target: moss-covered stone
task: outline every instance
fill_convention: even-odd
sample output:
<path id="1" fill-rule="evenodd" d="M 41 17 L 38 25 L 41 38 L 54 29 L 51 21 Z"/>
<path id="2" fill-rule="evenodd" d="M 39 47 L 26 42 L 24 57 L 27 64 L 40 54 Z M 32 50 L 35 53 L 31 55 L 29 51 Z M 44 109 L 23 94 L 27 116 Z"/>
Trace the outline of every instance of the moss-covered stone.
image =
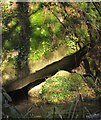
<path id="1" fill-rule="evenodd" d="M 53 76 L 47 79 L 42 87 L 42 88 L 41 92 L 40 92 L 43 99 L 44 100 L 50 103 L 57 103 L 66 102 L 74 100 L 74 99 L 78 93 L 78 92 L 83 95 L 86 96 L 91 96 L 94 92 L 91 88 L 90 89 L 84 81 L 83 78 L 84 80 L 83 76 L 82 76 L 79 74 L 75 73 L 71 73 L 64 71 L 60 71 Z"/>

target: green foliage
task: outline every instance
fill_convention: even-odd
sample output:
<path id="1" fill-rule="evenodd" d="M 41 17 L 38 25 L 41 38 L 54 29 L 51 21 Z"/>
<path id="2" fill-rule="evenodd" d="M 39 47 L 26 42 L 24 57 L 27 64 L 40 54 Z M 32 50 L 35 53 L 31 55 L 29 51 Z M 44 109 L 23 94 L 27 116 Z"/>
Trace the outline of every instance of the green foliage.
<path id="1" fill-rule="evenodd" d="M 89 84 L 90 83 L 91 84 L 95 84 L 93 78 L 89 76 L 86 77 L 86 78 Z"/>
<path id="2" fill-rule="evenodd" d="M 88 87 L 88 86 L 84 81 L 84 77 L 82 75 L 75 73 L 71 73 L 65 76 L 64 73 L 64 72 L 60 74 L 60 71 L 58 75 L 58 73 L 52 77 L 48 78 L 45 82 L 45 84 L 43 84 L 42 89 L 40 92 L 41 95 L 43 99 L 44 100 L 50 103 L 60 103 L 64 102 L 71 101 L 75 98 L 75 96 L 78 92 L 84 97 L 95 97 L 95 93 L 93 89 Z"/>
<path id="3" fill-rule="evenodd" d="M 51 5 L 50 4 L 51 11 L 46 8 L 44 8 L 40 9 L 41 5 L 41 3 L 37 3 L 39 4 L 32 4 L 33 10 L 31 7 L 31 12 L 35 14 L 31 14 L 31 16 L 29 17 L 31 24 L 32 35 L 30 36 L 31 40 L 32 41 L 30 45 L 31 45 L 31 49 L 36 48 L 34 49 L 38 48 L 41 49 L 38 47 L 41 41 L 46 41 L 47 39 L 51 41 L 52 34 L 56 34 L 56 36 L 60 37 L 60 33 L 61 34 L 63 35 L 65 30 L 62 26 L 62 25 L 59 21 L 57 18 L 64 19 L 63 20 L 64 26 L 66 24 L 69 23 L 68 25 L 68 30 L 72 32 L 69 33 L 74 33 L 76 32 L 77 36 L 79 36 L 79 38 L 74 35 L 67 36 L 71 39 L 70 40 L 66 40 L 68 45 L 72 48 L 75 49 L 76 49 L 76 44 L 75 40 L 83 42 L 84 44 L 87 43 L 89 37 L 88 33 L 87 28 L 84 27 L 83 29 L 82 25 L 86 22 L 83 20 L 83 16 L 78 17 L 77 20 L 81 19 L 83 24 L 79 27 L 76 28 L 76 30 L 75 29 L 75 25 L 73 30 L 69 26 L 71 24 L 73 27 L 73 19 L 75 15 L 75 14 L 77 14 L 76 10 L 74 16 L 67 11 L 67 13 L 64 11 L 63 6 L 59 7 L 60 4 L 59 3 Z M 95 19 L 99 19 L 97 12 L 92 4 L 82 3 L 76 3 L 85 11 L 86 8 L 88 19 L 92 20 L 88 22 L 90 22 L 95 25 L 98 25 L 96 21 L 98 21 Z M 5 39 L 4 49 L 9 49 L 9 50 L 19 45 L 16 44 L 19 44 L 19 41 L 18 36 L 20 35 L 16 33 L 20 31 L 20 26 L 18 25 L 15 29 L 13 33 L 11 33 L 10 38 L 8 35 L 7 40 L 8 41 L 7 43 Z M 6 4 L 4 4 L 3 9 L 4 15 L 3 13 L 3 18 L 5 21 L 7 17 L 8 19 L 10 15 L 12 18 L 9 22 L 8 24 L 12 25 L 10 26 L 11 30 L 12 28 L 16 23 L 17 19 L 15 16 L 13 19 L 13 15 L 11 15 L 10 11 L 9 11 L 12 4 L 10 3 Z M 6 26 L 4 26 L 3 29 L 4 31 L 8 31 L 10 32 L 8 27 Z M 75 10 L 75 8 L 71 6 L 70 8 L 70 4 L 68 4 L 69 6 L 70 11 L 71 11 Z M 69 22 L 65 23 L 64 17 L 66 17 L 66 21 L 67 19 L 68 21 Z M 59 13 L 60 10 L 61 12 L 61 14 L 57 14 Z M 63 39 L 63 36 L 60 38 Z M 89 5 L 89 9 L 87 8 Z M 37 12 L 33 12 L 37 10 Z M 15 14 L 17 13 L 15 10 Z M 56 15 L 58 17 L 56 18 Z M 83 25 L 86 26 L 86 25 L 87 24 Z M 53 12 L 54 14 L 51 13 Z M 7 12 L 8 11 L 10 12 Z"/>
<path id="4" fill-rule="evenodd" d="M 71 34 L 68 36 L 66 36 L 66 40 L 65 40 L 68 47 L 69 47 L 75 51 L 77 47 L 77 44 L 76 44 L 78 40 L 78 38 Z"/>
<path id="5" fill-rule="evenodd" d="M 36 14 L 32 15 L 31 14 L 30 20 L 32 25 L 42 25 L 43 23 L 44 17 L 44 13 L 42 9 L 40 12 L 39 10 Z M 40 20 L 39 18 L 40 15 Z"/>
<path id="6" fill-rule="evenodd" d="M 11 80 L 16 72 L 15 71 L 15 70 L 10 71 L 10 70 L 8 66 L 10 66 L 14 69 L 17 63 L 18 62 L 23 61 L 24 63 L 27 62 L 27 57 L 31 60 L 31 61 L 40 59 L 43 55 L 47 54 L 51 51 L 52 51 L 56 50 L 52 47 L 53 42 L 55 41 L 59 41 L 58 46 L 58 48 L 61 42 L 61 45 L 67 45 L 68 47 L 69 48 L 64 51 L 68 54 L 74 53 L 76 51 L 80 48 L 79 43 L 82 47 L 84 45 L 88 45 L 89 42 L 91 42 L 91 38 L 89 38 L 92 36 L 93 41 L 96 42 L 99 37 L 98 32 L 99 31 L 101 26 L 100 21 L 101 18 L 98 13 L 96 8 L 94 7 L 93 3 L 85 3 L 81 2 L 74 5 L 70 3 L 58 3 L 60 2 L 54 3 L 31 3 L 33 8 L 28 8 L 28 12 L 29 18 L 31 25 L 27 27 L 30 32 L 30 28 L 31 30 L 31 34 L 27 32 L 24 34 L 28 34 L 28 38 L 30 38 L 30 44 L 29 48 L 30 48 L 29 54 L 30 55 L 26 57 L 26 55 L 23 57 L 25 50 L 26 52 L 27 46 L 24 50 L 19 38 L 20 38 L 21 26 L 18 24 L 22 21 L 18 21 L 18 11 L 16 7 L 12 6 L 12 3 L 8 2 L 10 3 L 4 3 L 2 7 L 3 25 L 2 24 L 3 31 L 2 29 L 3 35 L 3 50 L 4 52 L 8 51 L 8 56 L 7 54 L 5 59 L 3 65 L 2 64 L 3 69 L 8 69 L 10 78 Z M 61 102 L 68 101 L 74 98 L 76 93 L 78 91 L 82 94 L 87 96 L 91 96 L 91 94 L 95 92 L 90 88 L 88 86 L 84 81 L 83 83 L 83 78 L 80 74 L 73 73 L 68 76 L 54 76 L 50 78 L 48 78 L 42 88 L 41 94 L 43 99 L 49 102 L 59 103 Z M 12 116 L 17 116 L 21 117 L 14 107 L 8 104 L 8 101 L 11 102 L 11 100 L 9 96 L 5 93 L 3 93 L 3 109 L 5 113 L 3 114 L 9 114 Z M 13 50 L 16 51 L 20 46 L 21 54 L 21 55 L 18 60 L 18 55 L 13 55 L 15 56 L 10 55 L 9 57 L 9 53 Z M 91 79 L 93 78 L 89 77 L 87 79 L 89 84 L 90 83 L 94 86 L 97 84 Z M 87 24 L 88 22 L 91 26 L 90 30 L 88 28 Z M 96 73 L 95 69 L 93 69 L 91 66 L 91 70 Z M 90 35 L 89 31 L 92 31 L 91 32 L 91 36 Z M 87 14 L 83 15 L 83 12 Z M 52 37 L 56 35 L 56 38 Z M 44 7 L 40 6 L 43 5 Z M 91 62 L 90 59 L 89 62 Z"/>
<path id="7" fill-rule="evenodd" d="M 58 45 L 56 46 L 60 47 L 60 43 L 62 45 L 68 46 L 68 49 L 65 50 L 65 53 L 69 55 L 73 53 L 79 49 L 80 48 L 79 44 L 80 44 L 82 48 L 83 45 L 89 45 L 87 44 L 91 41 L 90 38 L 90 34 L 88 29 L 87 22 L 92 25 L 91 32 L 93 40 L 93 41 L 97 41 L 96 36 L 98 38 L 96 33 L 100 28 L 100 17 L 96 9 L 92 3 L 76 3 L 76 5 L 74 5 L 70 3 L 64 3 L 66 4 L 60 3 L 30 3 L 30 5 L 28 9 L 28 14 L 31 25 L 27 27 L 29 27 L 31 31 L 31 34 L 30 34 L 26 32 L 30 38 L 30 46 L 29 44 L 30 51 L 28 51 L 29 55 L 27 60 L 36 60 L 40 59 L 43 55 L 47 54 L 51 51 L 54 51 L 55 49 L 53 46 L 53 42 L 56 41 Z M 3 26 L 2 24 L 4 37 L 3 40 L 3 51 L 9 50 L 7 51 L 11 52 L 13 48 L 15 50 L 19 48 L 22 49 L 22 45 L 19 38 L 20 38 L 21 33 L 21 26 L 18 24 L 22 21 L 19 21 L 17 16 L 18 14 L 17 6 L 15 7 L 13 6 L 13 2 L 11 3 L 4 3 L 2 7 L 3 15 Z M 7 61 L 15 64 L 17 59 L 15 59 L 17 56 L 14 58 L 10 58 L 12 57 L 7 58 Z M 86 16 L 82 14 L 84 13 L 82 12 L 86 13 Z M 26 55 L 24 59 L 26 63 Z M 22 50 L 22 54 L 21 58 L 23 55 L 23 51 Z M 56 36 L 56 38 L 53 37 Z"/>
<path id="8" fill-rule="evenodd" d="M 54 102 L 55 103 L 62 102 L 69 91 L 70 87 L 70 85 L 71 84 L 67 83 L 67 79 L 64 77 L 58 76 L 60 77 L 56 76 L 58 77 L 54 77 L 47 79 L 45 84 L 43 85 L 42 92 L 43 99 L 48 101 L 49 102 Z"/>
<path id="9" fill-rule="evenodd" d="M 80 86 L 81 86 L 82 80 L 82 76 L 78 74 L 74 73 L 72 75 L 71 73 L 68 77 L 66 76 L 62 76 L 56 75 L 50 78 L 48 78 L 42 88 L 41 94 L 43 99 L 49 102 L 58 103 L 62 102 L 66 102 L 67 99 L 67 101 L 71 99 L 72 100 L 75 96 L 74 92 L 78 91 Z"/>
<path id="10" fill-rule="evenodd" d="M 78 91 L 79 87 L 80 87 L 82 82 L 83 82 L 83 78 L 82 75 L 75 73 L 71 73 L 71 74 L 68 79 L 69 79 L 70 83 L 70 91 Z"/>
<path id="11" fill-rule="evenodd" d="M 48 41 L 43 41 L 38 45 L 37 45 L 37 41 L 32 41 L 32 42 L 29 55 L 29 59 L 33 60 L 37 60 L 43 55 L 48 54 L 48 52 L 52 50 L 52 45 L 51 47 L 50 41 L 46 40 Z M 35 48 L 35 43 L 37 46 L 39 48 Z"/>

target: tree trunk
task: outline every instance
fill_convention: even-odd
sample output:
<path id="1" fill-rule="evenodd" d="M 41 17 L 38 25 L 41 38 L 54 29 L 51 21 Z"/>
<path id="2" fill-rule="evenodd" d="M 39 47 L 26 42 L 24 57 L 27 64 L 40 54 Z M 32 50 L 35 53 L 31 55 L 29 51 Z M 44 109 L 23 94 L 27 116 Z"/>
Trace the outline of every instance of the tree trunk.
<path id="1" fill-rule="evenodd" d="M 29 73 L 28 58 L 29 50 L 30 34 L 30 24 L 29 20 L 28 9 L 29 3 L 27 2 L 20 2 L 16 3 L 18 4 L 18 17 L 21 28 L 20 35 L 20 42 L 18 50 L 19 50 L 19 54 L 17 60 L 17 72 L 18 78 L 22 78 L 23 76 L 27 76 Z"/>

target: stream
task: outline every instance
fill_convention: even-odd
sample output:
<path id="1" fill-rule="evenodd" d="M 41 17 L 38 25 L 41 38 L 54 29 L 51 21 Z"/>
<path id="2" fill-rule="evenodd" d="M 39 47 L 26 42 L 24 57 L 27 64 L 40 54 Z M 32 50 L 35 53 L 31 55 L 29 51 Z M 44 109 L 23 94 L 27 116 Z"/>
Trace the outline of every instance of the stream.
<path id="1" fill-rule="evenodd" d="M 17 108 L 23 115 L 23 116 L 33 118 L 49 118 L 47 119 L 54 118 L 58 118 L 62 119 L 67 118 L 72 115 L 74 114 L 75 117 L 78 118 L 83 115 L 88 117 L 86 118 L 89 118 L 90 115 L 100 115 L 101 118 L 101 108 L 100 101 L 95 101 L 89 100 L 85 102 L 82 102 L 82 104 L 78 102 L 77 106 L 75 108 L 75 104 L 72 110 L 70 112 L 71 105 L 73 105 L 73 102 L 69 103 L 53 104 L 47 103 L 42 101 L 42 99 L 38 97 L 30 97 L 24 94 L 22 95 L 20 95 L 15 98 L 13 103 Z M 101 119 L 92 119 L 95 120 L 101 120 Z M 89 120 L 93 120 L 91 119 L 86 119 Z"/>

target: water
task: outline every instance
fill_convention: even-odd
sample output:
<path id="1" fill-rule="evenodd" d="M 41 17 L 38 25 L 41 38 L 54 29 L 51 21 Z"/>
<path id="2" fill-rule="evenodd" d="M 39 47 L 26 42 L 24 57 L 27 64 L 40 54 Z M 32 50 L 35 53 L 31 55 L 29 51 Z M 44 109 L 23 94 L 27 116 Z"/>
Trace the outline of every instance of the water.
<path id="1" fill-rule="evenodd" d="M 74 105 L 71 111 L 70 110 L 71 105 L 73 105 L 72 101 L 71 103 L 52 104 L 50 104 L 42 101 L 42 99 L 37 97 L 36 98 L 30 97 L 23 97 L 22 95 L 22 97 L 18 99 L 20 100 L 15 100 L 14 103 L 15 105 L 18 109 L 23 115 L 23 116 L 27 117 L 36 118 L 52 118 L 57 117 L 61 119 L 66 118 L 68 118 L 69 115 L 73 117 L 78 117 L 79 119 L 79 117 L 84 115 L 84 116 L 96 114 L 101 114 L 101 107 L 99 102 L 97 101 L 88 101 L 81 103 L 83 104 L 79 103 L 78 103 L 76 107 L 74 103 Z M 74 116 L 73 115 L 74 113 Z"/>

